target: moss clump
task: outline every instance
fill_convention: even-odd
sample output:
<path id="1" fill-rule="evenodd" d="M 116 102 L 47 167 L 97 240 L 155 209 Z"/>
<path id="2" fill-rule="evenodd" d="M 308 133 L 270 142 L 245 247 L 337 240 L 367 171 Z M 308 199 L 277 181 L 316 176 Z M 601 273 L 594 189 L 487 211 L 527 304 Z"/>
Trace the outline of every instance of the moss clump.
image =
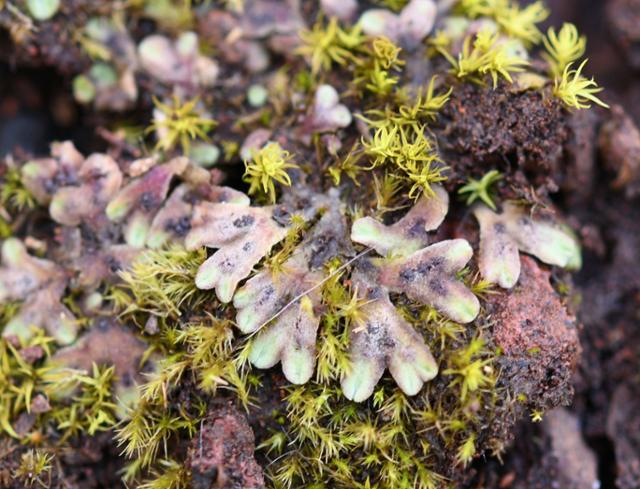
<path id="1" fill-rule="evenodd" d="M 282 149 L 278 143 L 270 142 L 263 147 L 252 154 L 251 161 L 245 161 L 245 171 L 244 180 L 251 185 L 248 191 L 250 196 L 260 191 L 268 196 L 269 201 L 273 204 L 276 200 L 275 185 L 276 182 L 286 186 L 291 186 L 291 180 L 286 170 L 298 167 L 290 162 L 292 158 L 289 152 Z"/>
<path id="2" fill-rule="evenodd" d="M 353 58 L 353 51 L 359 49 L 366 39 L 357 25 L 352 28 L 343 29 L 336 18 L 331 18 L 325 27 L 321 19 L 309 30 L 300 33 L 304 45 L 299 48 L 299 53 L 309 59 L 313 75 L 318 74 L 321 70 L 329 71 L 334 63 L 340 65 L 348 64 Z"/>
<path id="3" fill-rule="evenodd" d="M 19 212 L 25 209 L 31 209 L 35 207 L 36 203 L 35 199 L 29 191 L 24 185 L 21 178 L 19 169 L 14 166 L 9 166 L 8 170 L 2 177 L 0 181 L 0 207 L 3 207 L 10 211 Z"/>
<path id="4" fill-rule="evenodd" d="M 333 346 L 325 348 L 334 354 L 319 355 L 317 378 L 302 386 L 291 387 L 285 400 L 286 424 L 261 445 L 268 459 L 272 460 L 268 473 L 275 487 L 435 488 L 444 486 L 452 468 L 446 466 L 447 452 L 463 467 L 479 453 L 479 448 L 492 442 L 483 438 L 481 426 L 491 421 L 498 411 L 501 397 L 496 388 L 498 372 L 495 353 L 484 340 L 485 332 L 479 331 L 475 337 L 466 337 L 465 329 L 441 316 L 431 309 L 409 304 L 403 309 L 404 314 L 419 330 L 445 368 L 440 378 L 427 384 L 417 397 L 408 397 L 385 380 L 375 391 L 372 398 L 364 405 L 348 401 L 332 382 L 332 375 L 348 347 L 345 323 L 336 328 L 334 323 L 348 303 L 349 294 L 342 285 L 331 284 L 326 292 L 335 298 L 343 295 L 345 302 L 333 304 L 335 311 L 324 318 L 320 329 Z"/>
<path id="5" fill-rule="evenodd" d="M 121 272 L 120 276 L 123 283 L 111 288 L 109 298 L 122 316 L 133 317 L 137 322 L 142 319 L 137 313 L 145 313 L 157 318 L 179 317 L 184 309 L 192 310 L 202 306 L 207 298 L 195 285 L 195 276 L 201 263 L 206 257 L 204 250 L 187 251 L 182 247 L 174 244 L 165 249 L 150 251 L 142 254 L 134 261 L 129 269 Z"/>
<path id="6" fill-rule="evenodd" d="M 223 398 L 239 404 L 252 414 L 272 487 L 428 489 L 457 484 L 464 468 L 488 450 L 499 454 L 518 399 L 500 377 L 501 354 L 485 304 L 490 295 L 516 285 L 521 250 L 562 268 L 579 266 L 579 248 L 575 239 L 554 221 L 538 219 L 511 201 L 494 199 L 489 188 L 502 177 L 495 169 L 476 180 L 438 148 L 437 116 L 469 82 L 509 101 L 544 85 L 569 107 L 582 108 L 597 100 L 598 87 L 572 67 L 584 53 L 584 40 L 570 26 L 544 36 L 537 26 L 548 14 L 540 1 L 523 8 L 509 0 L 460 0 L 451 11 L 437 12 L 434 1 L 383 1 L 398 14 L 372 9 L 353 25 L 320 15 L 296 39 L 291 37 L 304 22 L 275 2 L 251 2 L 224 13 L 206 2 L 192 10 L 189 1 L 128 6 L 108 20 L 92 22 L 77 36 L 83 50 L 95 60 L 83 80 L 86 101 L 123 100 L 120 110 L 136 99 L 138 84 L 150 93 L 140 104 L 155 100 L 154 118 L 147 131 L 156 135 L 152 154 L 126 132 L 111 134 L 113 154 L 84 157 L 69 143 L 53 144 L 51 156 L 8 168 L 0 177 L 0 235 L 21 235 L 4 241 L 0 296 L 4 338 L 0 344 L 0 429 L 27 443 L 68 446 L 113 429 L 105 439 L 118 445 L 126 462 L 121 478 L 128 484 L 153 489 L 189 487 L 188 440 L 197 436 L 214 404 Z M 450 194 L 460 182 L 479 224 L 480 259 L 473 261 L 474 222 L 457 222 L 461 209 L 444 225 Z M 131 354 L 121 364 L 93 344 L 115 333 L 104 316 L 117 314 Z M 188 160 L 193 148 L 202 148 L 214 127 L 224 166 L 205 170 Z M 137 49 L 126 29 L 143 16 L 155 18 L 160 29 L 191 27 L 204 32 L 161 32 L 146 37 Z M 33 205 L 47 206 L 54 237 L 39 243 L 28 235 Z M 56 340 L 74 345 L 57 350 L 52 324 L 70 310 L 78 318 L 71 333 Z M 38 482 L 48 471 L 46 457 L 29 451 L 27 466 Z M 248 195 L 219 185 L 227 172 L 259 199 L 252 207 Z M 23 316 L 31 300 L 43 297 L 49 316 Z M 248 86 L 265 86 L 261 104 L 247 103 Z M 546 49 L 547 72 L 532 60 L 542 43 Z M 81 370 L 72 366 L 80 355 L 101 357 Z M 252 80 L 232 87 L 237 64 Z M 218 85 L 218 64 L 208 55 L 215 48 L 215 57 L 228 58 Z M 43 257 L 29 257 L 23 244 L 28 241 Z M 8 294 L 9 287 L 27 283 L 27 289 Z M 426 70 L 425 41 L 432 59 Z M 256 373 L 279 364 L 283 370 Z M 22 430 L 27 415 L 35 422 Z M 272 60 L 283 69 L 269 71 Z"/>
<path id="7" fill-rule="evenodd" d="M 31 449 L 21 455 L 20 465 L 14 472 L 13 476 L 29 487 L 33 486 L 37 484 L 43 487 L 47 487 L 51 479 L 52 463 L 55 457 L 51 454 L 37 449 Z"/>
<path id="8" fill-rule="evenodd" d="M 135 261 L 130 270 L 122 274 L 123 284 L 113 289 L 111 293 L 117 308 L 123 318 L 133 320 L 150 334 L 150 346 L 143 357 L 152 359 L 154 367 L 139 387 L 140 401 L 128 412 L 126 420 L 120 426 L 115 437 L 125 457 L 131 460 L 124 472 L 124 479 L 130 482 L 140 479 L 148 470 L 154 478 L 144 482 L 145 487 L 156 488 L 171 483 L 168 487 L 180 487 L 188 482 L 188 474 L 181 465 L 171 459 L 172 452 L 167 450 L 171 440 L 193 437 L 206 412 L 208 399 L 222 391 L 230 391 L 246 407 L 250 402 L 250 374 L 246 366 L 246 344 L 236 339 L 231 321 L 221 319 L 225 314 L 220 304 L 195 287 L 194 281 L 198 267 L 204 256 L 201 251 L 190 252 L 175 246 L 164 250 L 148 251 Z M 182 406 L 176 397 L 186 390 L 189 394 L 189 407 Z"/>
<path id="9" fill-rule="evenodd" d="M 523 8 L 519 6 L 517 2 L 510 0 L 461 0 L 460 7 L 465 14 L 472 18 L 487 17 L 493 19 L 500 28 L 508 35 L 531 44 L 536 44 L 541 41 L 542 35 L 536 24 L 543 22 L 549 16 L 549 11 L 542 1 L 536 1 Z"/>
<path id="10" fill-rule="evenodd" d="M 166 151 L 170 151 L 180 143 L 183 154 L 188 155 L 191 147 L 191 140 L 208 140 L 207 133 L 217 125 L 216 121 L 206 118 L 199 114 L 197 108 L 198 98 L 183 102 L 175 95 L 170 105 L 163 103 L 158 100 L 154 100 L 158 112 L 153 123 L 149 128 L 148 132 L 155 131 L 158 139 L 156 149 Z"/>
<path id="11" fill-rule="evenodd" d="M 467 184 L 458 189 L 458 194 L 463 195 L 468 194 L 466 200 L 466 205 L 470 205 L 474 202 L 479 199 L 490 208 L 495 211 L 496 210 L 496 206 L 490 194 L 490 187 L 494 184 L 502 179 L 504 177 L 496 170 L 491 170 L 484 175 L 480 180 L 470 178 Z"/>
<path id="12" fill-rule="evenodd" d="M 75 369 L 54 367 L 46 361 L 50 359 L 53 339 L 46 336 L 41 331 L 26 343 L 15 344 L 4 339 L 0 341 L 0 365 L 2 365 L 0 399 L 2 410 L 0 418 L 0 428 L 11 437 L 39 442 L 46 436 L 48 427 L 55 428 L 58 439 L 62 442 L 81 433 L 93 434 L 112 428 L 116 423 L 115 412 L 116 408 L 112 394 L 111 382 L 113 375 L 113 367 L 105 368 L 94 365 L 91 372 Z M 34 413 L 38 422 L 25 432 L 17 433 L 12 423 L 23 413 Z"/>

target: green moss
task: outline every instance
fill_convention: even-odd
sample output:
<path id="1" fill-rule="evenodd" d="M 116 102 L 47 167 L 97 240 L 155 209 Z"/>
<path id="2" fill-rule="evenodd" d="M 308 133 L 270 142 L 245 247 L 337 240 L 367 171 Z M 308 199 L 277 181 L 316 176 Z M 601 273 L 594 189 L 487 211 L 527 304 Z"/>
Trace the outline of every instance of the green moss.
<path id="1" fill-rule="evenodd" d="M 167 449 L 170 440 L 192 438 L 205 414 L 207 407 L 206 400 L 220 389 L 232 391 L 240 402 L 247 406 L 250 400 L 249 393 L 248 372 L 245 365 L 243 344 L 235 341 L 230 323 L 207 318 L 201 322 L 188 324 L 180 328 L 164 326 L 153 345 L 154 354 L 163 353 L 161 358 L 156 361 L 155 371 L 149 375 L 148 381 L 140 386 L 140 401 L 128 414 L 127 420 L 118 428 L 115 438 L 122 450 L 122 454 L 131 460 L 124 473 L 125 480 L 129 482 L 140 479 L 146 469 L 150 469 L 151 478 L 142 487 L 183 487 L 187 480 L 185 471 L 177 462 L 167 460 L 171 453 Z M 189 408 L 185 408 L 173 397 L 177 387 L 186 383 L 189 376 L 197 380 L 196 388 L 190 392 Z"/>
<path id="2" fill-rule="evenodd" d="M 327 308 L 320 329 L 318 364 L 316 378 L 305 385 L 290 387 L 285 402 L 284 431 L 278 430 L 258 446 L 269 460 L 268 476 L 274 488 L 310 487 L 335 488 L 435 488 L 444 486 L 450 468 L 444 465 L 448 453 L 462 465 L 468 464 L 488 441 L 483 439 L 482 428 L 495 416 L 502 398 L 496 387 L 497 376 L 496 355 L 488 345 L 484 328 L 478 329 L 472 338 L 466 328 L 443 317 L 431 308 L 407 302 L 401 306 L 401 312 L 421 333 L 442 364 L 444 374 L 425 386 L 419 396 L 409 397 L 400 391 L 388 380 L 384 380 L 366 404 L 356 404 L 345 399 L 336 384 L 348 360 L 346 353 L 348 347 L 347 324 L 358 316 L 358 305 L 349 289 L 346 276 L 337 275 L 323 285 L 323 295 Z M 438 443 L 438 449 L 433 449 L 427 439 Z"/>
<path id="3" fill-rule="evenodd" d="M 565 23 L 557 34 L 553 27 L 548 29 L 547 36 L 542 39 L 547 53 L 543 54 L 549 65 L 550 69 L 550 74 L 554 77 L 562 76 L 565 69 L 568 65 L 577 61 L 583 56 L 586 49 L 586 36 L 580 36 L 575 25 L 569 23 Z"/>
<path id="4" fill-rule="evenodd" d="M 140 325 L 140 320 L 147 320 L 147 313 L 159 318 L 179 317 L 184 309 L 196 309 L 208 299 L 205 294 L 196 287 L 194 281 L 198 268 L 206 258 L 205 250 L 186 251 L 182 246 L 173 245 L 163 249 L 145 251 L 136 259 L 128 270 L 120 273 L 122 284 L 111 288 L 107 298 L 121 315 L 134 318 Z"/>
<path id="5" fill-rule="evenodd" d="M 398 83 L 399 79 L 398 75 L 405 62 L 400 59 L 400 55 L 401 49 L 387 38 L 381 37 L 373 40 L 370 44 L 365 47 L 363 54 L 357 57 L 354 80 L 354 84 L 361 90 L 369 92 L 380 98 L 384 98 L 390 95 Z"/>
<path id="6" fill-rule="evenodd" d="M 381 6 L 388 8 L 393 11 L 397 12 L 401 10 L 406 6 L 409 0 L 375 0 L 375 2 Z"/>
<path id="7" fill-rule="evenodd" d="M 0 217 L 0 239 L 5 239 L 11 236 L 12 234 L 12 230 L 10 225 L 4 218 Z"/>
<path id="8" fill-rule="evenodd" d="M 321 70 L 329 71 L 334 64 L 345 65 L 354 60 L 354 55 L 363 45 L 365 38 L 359 26 L 343 29 L 336 18 L 331 18 L 326 25 L 320 18 L 313 27 L 300 33 L 303 43 L 297 52 L 307 58 L 314 75 L 318 74 Z"/>
<path id="9" fill-rule="evenodd" d="M 177 462 L 171 459 L 164 459 L 159 462 L 158 467 L 151 471 L 151 478 L 138 485 L 139 489 L 188 489 L 190 480 L 188 470 L 183 466 Z"/>
<path id="10" fill-rule="evenodd" d="M 195 413 L 188 412 L 175 405 L 164 409 L 159 405 L 142 402 L 133 410 L 129 414 L 129 419 L 120 427 L 116 431 L 115 439 L 122 450 L 123 455 L 134 460 L 125 470 L 125 481 L 129 482 L 137 479 L 142 469 L 149 468 L 160 456 L 165 458 L 169 457 L 168 448 L 169 440 L 178 435 L 190 438 L 196 432 L 197 426 L 204 413 L 205 406 L 194 399 Z"/>
<path id="11" fill-rule="evenodd" d="M 80 391 L 79 395 L 74 396 L 70 405 L 63 406 L 53 412 L 52 417 L 57 423 L 57 428 L 62 434 L 62 441 L 81 433 L 85 433 L 91 436 L 98 432 L 111 429 L 116 423 L 115 411 L 117 409 L 112 391 L 112 382 L 114 374 L 114 367 L 100 367 L 94 364 L 90 375 L 75 373 L 70 377 L 72 387 Z M 58 377 L 51 383 L 59 390 L 66 382 L 63 376 L 68 375 L 68 372 L 60 372 Z"/>
<path id="12" fill-rule="evenodd" d="M 459 78 L 468 78 L 479 83 L 483 83 L 483 79 L 487 74 L 491 79 L 495 89 L 501 77 L 509 83 L 513 82 L 512 73 L 524 72 L 524 67 L 528 65 L 528 61 L 520 56 L 517 52 L 518 45 L 512 41 L 500 40 L 499 35 L 490 29 L 483 29 L 474 36 L 466 36 L 461 51 L 456 58 L 450 54 L 447 50 L 439 47 L 437 49 L 449 62 L 452 66 L 452 72 Z"/>
<path id="13" fill-rule="evenodd" d="M 208 141 L 207 133 L 217 125 L 216 121 L 203 117 L 197 109 L 198 98 L 183 102 L 175 95 L 170 106 L 154 98 L 154 103 L 161 116 L 157 117 L 153 123 L 146 132 L 156 132 L 157 136 L 156 150 L 170 151 L 180 143 L 184 155 L 189 153 L 192 140 Z"/>
<path id="14" fill-rule="evenodd" d="M 0 332 L 9 321 L 11 319 L 17 314 L 20 308 L 20 302 L 7 302 L 0 304 Z"/>
<path id="15" fill-rule="evenodd" d="M 285 262 L 289 259 L 302 240 L 304 231 L 308 228 L 309 223 L 305 222 L 304 218 L 299 215 L 293 215 L 290 220 L 290 226 L 285 237 L 270 253 L 265 259 L 264 263 L 265 267 L 269 268 L 274 274 L 282 273 Z"/>
<path id="16" fill-rule="evenodd" d="M 30 411 L 32 398 L 39 392 L 44 391 L 45 382 L 44 378 L 46 370 L 33 365 L 25 360 L 17 347 L 3 337 L 0 341 L 0 408 L 0 429 L 5 433 L 15 438 L 20 438 L 11 424 L 19 414 Z M 28 346 L 41 348 L 44 354 L 50 354 L 49 345 L 53 340 L 44 336 L 41 331 L 29 340 Z"/>
<path id="17" fill-rule="evenodd" d="M 13 474 L 14 478 L 18 479 L 28 487 L 35 486 L 48 487 L 48 482 L 53 466 L 54 455 L 38 449 L 30 449 L 21 455 L 20 464 Z"/>
<path id="18" fill-rule="evenodd" d="M 80 370 L 53 368 L 45 364 L 45 360 L 50 357 L 53 339 L 45 336 L 40 329 L 28 342 L 17 347 L 5 339 L 0 340 L 0 408 L 0 430 L 13 437 L 21 439 L 26 442 L 40 439 L 53 428 L 59 433 L 61 442 L 81 434 L 93 435 L 99 431 L 108 430 L 116 424 L 115 413 L 116 408 L 112 392 L 113 367 L 105 368 L 94 365 L 91 373 Z M 16 433 L 13 424 L 20 414 L 32 412 L 36 410 L 36 423 L 29 433 Z M 34 364 L 26 360 L 23 355 L 24 348 L 29 350 L 42 349 L 43 359 Z M 39 405 L 45 404 L 50 407 L 45 409 L 35 409 L 33 403 L 36 397 L 40 398 Z"/>
<path id="19" fill-rule="evenodd" d="M 318 304 L 299 302 L 319 318 L 315 375 L 307 384 L 288 387 L 257 447 L 268 461 L 268 477 L 273 487 L 424 489 L 445 486 L 458 469 L 450 465 L 453 459 L 463 468 L 488 448 L 499 452 L 502 443 L 486 430 L 511 403 L 526 400 L 509 394 L 499 383 L 499 351 L 491 344 L 490 325 L 484 312 L 468 327 L 445 317 L 434 308 L 393 293 L 391 307 L 416 330 L 434 355 L 440 373 L 413 396 L 407 396 L 388 378 L 383 378 L 369 399 L 359 405 L 346 399 L 339 383 L 353 369 L 349 331 L 363 322 L 363 309 L 372 301 L 360 295 L 344 259 L 333 259 L 324 267 Z M 379 217 L 408 205 L 412 197 L 430 196 L 448 174 L 446 161 L 442 161 L 429 128 L 455 89 L 450 80 L 511 83 L 528 64 L 519 48 L 539 44 L 544 38 L 536 26 L 547 14 L 539 1 L 523 8 L 508 0 L 461 0 L 458 8 L 470 18 L 489 16 L 496 27 L 470 36 L 461 28 L 462 52 L 451 54 L 455 34 L 441 30 L 429 40 L 430 49 L 450 60 L 452 77 L 431 80 L 422 87 L 406 88 L 404 66 L 411 59 L 387 38 L 366 39 L 358 26 L 344 27 L 336 19 L 320 20 L 302 35 L 301 53 L 311 68 L 291 70 L 296 88 L 309 95 L 327 74 L 352 80 L 343 103 L 361 102 L 368 134 L 343 150 L 334 150 L 335 162 L 325 167 L 336 187 L 346 175 L 372 197 L 371 213 Z M 237 338 L 232 308 L 196 286 L 196 274 L 208 255 L 204 249 L 188 251 L 178 245 L 142 253 L 127 271 L 121 273 L 122 284 L 107 286 L 106 304 L 124 319 L 135 323 L 147 334 L 150 346 L 143 358 L 154 365 L 140 388 L 140 397 L 114 435 L 128 463 L 122 475 L 126 482 L 148 489 L 187 488 L 190 476 L 180 460 L 185 441 L 195 435 L 205 416 L 210 399 L 227 395 L 249 410 L 265 408 L 255 402 L 262 378 L 250 371 L 249 362 L 256 338 Z M 40 332 L 22 345 L 0 341 L 0 431 L 29 443 L 53 433 L 62 443 L 115 427 L 113 368 L 94 367 L 92 372 L 71 371 L 53 372 L 42 365 L 50 355 L 50 339 Z M 544 42 L 555 94 L 572 107 L 597 103 L 598 87 L 570 65 L 582 56 L 585 39 L 564 26 L 557 35 L 551 30 Z M 159 134 L 156 150 L 173 151 L 179 146 L 186 155 L 193 140 L 205 140 L 215 123 L 199 111 L 197 98 L 185 102 L 176 98 L 172 104 L 156 103 L 161 114 L 150 128 Z M 276 143 L 270 143 L 248 160 L 246 178 L 253 192 L 276 202 L 276 184 L 291 186 L 289 154 Z M 281 278 L 313 223 L 295 216 L 274 251 L 250 264 Z M 35 201 L 20 181 L 19 171 L 12 167 L 1 177 L 0 206 L 11 214 L 35 207 Z M 193 22 L 190 1 L 142 2 L 145 12 L 173 29 Z M 14 424 L 19 415 L 29 411 L 36 395 L 46 396 L 52 410 L 38 414 L 32 433 L 15 433 Z M 492 172 L 460 189 L 470 203 L 478 199 L 495 208 L 488 188 L 500 178 Z M 466 268 L 454 276 L 480 299 L 495 292 L 491 283 Z M 31 451 L 23 466 L 38 478 L 49 470 L 47 455 Z M 269 101 L 271 108 L 257 115 L 266 126 L 282 121 L 284 102 Z M 235 139 L 220 140 L 225 162 L 236 161 L 240 145 Z M 23 359 L 20 347 L 41 347 L 45 358 L 32 364 Z M 0 325 L 16 314 L 16 305 L 0 305 Z M 380 0 L 396 11 L 408 3 L 404 0 Z M 11 234 L 10 223 L 0 219 L 0 237 Z M 221 295 L 226 303 L 233 299 L 236 282 Z M 251 119 L 240 119 L 234 129 L 249 127 Z M 81 315 L 72 296 L 67 304 Z M 319 134 L 310 139 L 321 149 Z"/>
<path id="20" fill-rule="evenodd" d="M 251 195 L 260 192 L 267 195 L 271 204 L 275 203 L 276 199 L 276 194 L 275 183 L 286 186 L 291 186 L 291 180 L 286 170 L 298 167 L 291 162 L 293 156 L 276 142 L 269 142 L 269 143 L 253 152 L 250 161 L 245 161 L 245 168 L 244 181 L 249 183 L 250 187 L 248 193 Z"/>
<path id="21" fill-rule="evenodd" d="M 591 108 L 591 102 L 604 108 L 610 107 L 595 95 L 604 89 L 598 86 L 592 77 L 590 80 L 582 75 L 582 71 L 587 61 L 585 59 L 576 69 L 572 69 L 572 63 L 567 64 L 561 76 L 556 78 L 553 93 L 569 107 L 577 109 Z"/>
<path id="22" fill-rule="evenodd" d="M 194 21 L 194 12 L 192 8 L 192 0 L 143 0 L 135 4 L 142 6 L 145 14 L 155 20 L 161 26 L 171 31 L 178 32 L 183 32 L 190 29 L 193 25 Z"/>
<path id="23" fill-rule="evenodd" d="M 457 191 L 459 195 L 466 195 L 466 205 L 470 205 L 479 199 L 494 211 L 497 209 L 490 194 L 490 187 L 495 183 L 502 179 L 502 174 L 496 170 L 491 170 L 484 175 L 480 180 L 470 178 L 467 184 L 462 187 Z"/>
<path id="24" fill-rule="evenodd" d="M 118 428 L 115 437 L 125 457 L 131 460 L 122 476 L 129 482 L 137 481 L 148 488 L 183 487 L 187 483 L 186 473 L 180 464 L 169 459 L 172 453 L 166 450 L 170 440 L 189 438 L 193 436 L 206 412 L 206 400 L 222 391 L 229 391 L 247 408 L 250 402 L 250 385 L 247 364 L 247 342 L 236 340 L 231 321 L 215 318 L 225 313 L 215 309 L 220 305 L 206 293 L 195 288 L 194 281 L 197 269 L 206 256 L 203 251 L 188 252 L 177 245 L 166 249 L 144 252 L 128 271 L 122 274 L 124 285 L 112 289 L 111 297 L 115 306 L 124 317 L 131 318 L 143 328 L 151 317 L 159 318 L 158 329 L 150 339 L 151 346 L 144 357 L 154 359 L 154 370 L 147 374 L 147 381 L 139 386 L 140 402 L 128 413 L 127 418 Z M 176 389 L 191 379 L 195 381 L 190 392 L 190 408 L 185 410 L 175 398 Z M 182 315 L 188 310 L 189 321 L 182 321 Z"/>
<path id="25" fill-rule="evenodd" d="M 27 209 L 35 208 L 36 204 L 35 198 L 31 194 L 24 186 L 20 174 L 20 169 L 12 165 L 0 180 L 0 208 L 5 207 L 12 212 L 18 212 Z"/>
<path id="26" fill-rule="evenodd" d="M 508 35 L 531 44 L 538 44 L 542 38 L 542 34 L 538 29 L 537 24 L 544 21 L 549 16 L 549 11 L 542 1 L 537 1 L 521 8 L 516 1 L 510 0 L 460 0 L 460 8 L 465 14 L 472 18 L 483 16 L 492 18 L 504 33 Z"/>
<path id="27" fill-rule="evenodd" d="M 359 405 L 346 400 L 338 387 L 341 376 L 348 368 L 348 325 L 357 320 L 362 302 L 349 284 L 347 273 L 336 259 L 328 265 L 329 280 L 322 284 L 322 295 L 326 310 L 322 317 L 315 379 L 304 385 L 288 388 L 281 416 L 275 416 L 281 426 L 257 443 L 270 462 L 269 477 L 273 487 L 329 487 L 430 488 L 441 487 L 445 480 L 440 462 L 447 450 L 465 465 L 483 445 L 479 427 L 490 421 L 499 397 L 495 390 L 496 369 L 493 355 L 481 329 L 470 339 L 465 328 L 444 318 L 434 310 L 405 300 L 399 304 L 404 317 L 418 329 L 442 363 L 445 371 L 435 384 L 428 384 L 417 397 L 407 397 L 387 379 L 380 385 L 369 402 Z M 127 481 L 141 480 L 147 472 L 146 487 L 171 487 L 162 484 L 183 484 L 183 469 L 178 462 L 164 462 L 172 454 L 163 448 L 173 439 L 193 436 L 206 410 L 205 398 L 221 389 L 231 390 L 249 408 L 248 344 L 235 340 L 231 323 L 211 317 L 178 325 L 174 308 L 163 306 L 165 317 L 152 341 L 154 354 L 162 352 L 155 371 L 141 388 L 141 402 L 130 412 L 128 421 L 121 425 L 116 436 L 125 456 L 132 460 L 125 474 Z M 175 391 L 188 377 L 197 379 L 197 388 L 190 393 L 192 407 L 187 413 L 174 400 Z M 147 272 L 125 276 L 127 291 L 138 290 L 135 296 L 149 302 L 151 295 L 139 291 L 137 283 Z M 173 273 L 157 273 L 156 289 L 160 290 L 174 283 Z M 173 251 L 151 251 L 142 262 L 157 264 Z M 431 432 L 445 448 L 445 452 L 433 451 L 423 435 Z M 185 294 L 168 294 L 164 291 L 159 302 L 177 300 Z M 143 318 L 146 313 L 143 306 L 133 313 Z M 292 244 L 299 239 L 292 234 Z"/>

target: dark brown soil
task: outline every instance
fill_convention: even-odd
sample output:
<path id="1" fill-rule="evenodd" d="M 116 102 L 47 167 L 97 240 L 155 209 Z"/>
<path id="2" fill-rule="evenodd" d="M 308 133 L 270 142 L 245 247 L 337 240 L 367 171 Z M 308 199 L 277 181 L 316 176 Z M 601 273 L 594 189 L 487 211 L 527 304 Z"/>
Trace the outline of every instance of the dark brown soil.
<path id="1" fill-rule="evenodd" d="M 466 174 L 470 171 L 481 175 L 492 169 L 524 170 L 535 185 L 544 184 L 546 177 L 558 175 L 564 144 L 569 136 L 561 103 L 546 92 L 535 91 L 517 92 L 503 85 L 493 90 L 470 84 L 456 87 L 449 102 L 445 106 L 439 122 L 445 127 L 437 132 L 445 160 L 454 162 L 454 168 Z"/>

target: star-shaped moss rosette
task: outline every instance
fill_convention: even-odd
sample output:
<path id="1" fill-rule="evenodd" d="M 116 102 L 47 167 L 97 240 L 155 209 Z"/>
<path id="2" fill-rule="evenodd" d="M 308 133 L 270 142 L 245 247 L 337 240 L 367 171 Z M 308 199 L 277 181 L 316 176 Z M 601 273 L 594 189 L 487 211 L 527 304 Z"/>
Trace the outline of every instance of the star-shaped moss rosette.
<path id="1" fill-rule="evenodd" d="M 479 264 L 480 272 L 485 279 L 507 289 L 511 288 L 517 283 L 520 272 L 520 265 L 519 251 L 535 256 L 544 263 L 570 269 L 579 269 L 581 265 L 581 253 L 580 246 L 575 236 L 569 228 L 551 219 L 534 218 L 527 208 L 507 202 L 503 204 L 502 213 L 496 213 L 483 204 L 478 204 L 473 208 L 473 212 L 480 225 L 480 237 Z"/>
<path id="2" fill-rule="evenodd" d="M 142 248 L 147 240 L 153 219 L 164 203 L 168 193 L 172 179 L 186 171 L 190 161 L 184 157 L 177 157 L 164 164 L 155 166 L 140 177 L 133 180 L 120 190 L 116 196 L 111 200 L 106 208 L 106 214 L 109 219 L 115 222 L 124 222 L 124 237 L 128 245 Z"/>
<path id="3" fill-rule="evenodd" d="M 424 382 L 433 378 L 437 372 L 436 364 L 423 340 L 399 314 L 389 299 L 389 292 L 405 294 L 409 299 L 433 307 L 448 318 L 460 323 L 470 323 L 479 313 L 479 300 L 456 276 L 472 257 L 472 248 L 465 239 L 446 240 L 427 246 L 427 232 L 436 228 L 441 223 L 448 209 L 448 199 L 444 190 L 437 187 L 432 197 L 425 196 L 397 223 L 387 226 L 368 218 L 358 219 L 352 226 L 352 240 L 371 247 L 381 254 L 391 257 L 365 260 L 360 264 L 354 280 L 365 303 L 362 309 L 362 320 L 350 326 L 350 355 L 352 366 L 342 379 L 342 388 L 346 397 L 359 402 L 368 398 L 387 367 L 402 390 L 409 395 L 416 395 Z"/>
<path id="4" fill-rule="evenodd" d="M 33 328 L 42 328 L 61 345 L 69 344 L 75 340 L 78 328 L 75 316 L 60 302 L 67 284 L 67 277 L 64 270 L 51 261 L 30 256 L 22 242 L 14 238 L 9 238 L 2 245 L 2 266 L 0 266 L 0 303 L 15 301 L 23 301 L 20 310 L 5 326 L 2 332 L 3 337 L 15 336 L 24 341 L 33 336 Z"/>
<path id="5" fill-rule="evenodd" d="M 337 205 L 326 211 L 306 239 L 284 263 L 278 272 L 266 268 L 252 278 L 235 294 L 233 303 L 238 311 L 236 322 L 239 329 L 246 334 L 258 332 L 252 342 L 249 359 L 256 368 L 269 368 L 281 361 L 285 378 L 295 384 L 303 384 L 313 376 L 316 360 L 316 341 L 320 318 L 317 312 L 320 308 L 321 296 L 319 286 L 327 276 L 323 265 L 342 251 L 337 244 L 346 242 L 347 230 L 346 223 L 341 208 Z"/>
<path id="6" fill-rule="evenodd" d="M 195 207 L 192 222 L 192 228 L 185 240 L 186 249 L 193 250 L 203 246 L 219 249 L 201 265 L 197 273 L 195 281 L 198 288 L 207 290 L 214 289 L 219 300 L 224 303 L 230 302 L 239 282 L 250 274 L 253 268 L 270 250 L 273 246 L 284 238 L 288 229 L 275 221 L 273 214 L 275 207 L 270 206 L 260 207 L 252 207 L 245 203 L 216 203 L 202 202 Z"/>

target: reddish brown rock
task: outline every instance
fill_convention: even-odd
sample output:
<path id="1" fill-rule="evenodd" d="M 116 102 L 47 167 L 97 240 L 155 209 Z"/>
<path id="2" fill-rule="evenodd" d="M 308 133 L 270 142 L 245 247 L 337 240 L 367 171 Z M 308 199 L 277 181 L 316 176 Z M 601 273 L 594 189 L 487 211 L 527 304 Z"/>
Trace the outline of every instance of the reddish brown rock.
<path id="1" fill-rule="evenodd" d="M 255 439 L 254 435 L 245 418 L 236 408 L 229 404 L 214 408 L 205 420 L 200 431 L 194 438 L 188 454 L 187 464 L 190 468 L 192 473 L 192 488 L 197 489 L 261 489 L 265 487 L 262 470 L 254 458 Z"/>
<path id="2" fill-rule="evenodd" d="M 571 381 L 580 353 L 576 318 L 568 312 L 559 295 L 555 292 L 550 283 L 550 273 L 541 267 L 533 258 L 521 256 L 521 275 L 517 285 L 511 292 L 494 296 L 488 308 L 494 323 L 494 340 L 502 350 L 502 380 L 521 401 L 525 401 L 531 409 L 546 409 L 570 403 L 573 392 Z"/>

